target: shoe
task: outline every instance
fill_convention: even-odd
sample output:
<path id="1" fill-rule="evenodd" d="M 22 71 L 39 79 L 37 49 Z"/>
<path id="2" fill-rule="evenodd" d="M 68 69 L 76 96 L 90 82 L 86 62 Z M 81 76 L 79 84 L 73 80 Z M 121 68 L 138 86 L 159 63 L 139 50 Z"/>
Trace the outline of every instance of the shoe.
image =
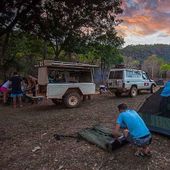
<path id="1" fill-rule="evenodd" d="M 146 153 L 139 151 L 138 150 L 135 154 L 135 156 L 142 157 L 151 157 L 152 155 L 150 151 L 149 151 Z"/>

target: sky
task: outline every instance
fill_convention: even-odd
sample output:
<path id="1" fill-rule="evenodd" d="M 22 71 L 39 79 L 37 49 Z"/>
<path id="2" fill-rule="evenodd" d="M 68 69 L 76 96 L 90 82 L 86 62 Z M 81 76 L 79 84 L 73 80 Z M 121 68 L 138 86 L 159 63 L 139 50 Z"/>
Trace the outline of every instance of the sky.
<path id="1" fill-rule="evenodd" d="M 170 0 L 123 0 L 123 2 L 122 6 L 124 10 L 123 14 L 120 16 L 123 20 L 123 24 L 122 22 L 117 28 L 118 32 L 124 37 L 125 42 L 125 46 L 132 44 L 134 45 L 141 44 L 170 44 Z"/>

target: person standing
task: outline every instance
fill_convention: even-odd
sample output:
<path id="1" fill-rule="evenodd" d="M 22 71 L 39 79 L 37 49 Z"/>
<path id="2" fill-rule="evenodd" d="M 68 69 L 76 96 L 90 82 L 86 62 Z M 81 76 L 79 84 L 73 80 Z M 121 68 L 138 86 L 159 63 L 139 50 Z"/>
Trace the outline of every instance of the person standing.
<path id="1" fill-rule="evenodd" d="M 10 82 L 8 79 L 0 88 L 0 92 L 4 93 L 3 94 L 3 103 L 6 104 L 7 103 L 7 99 L 9 91 Z"/>
<path id="2" fill-rule="evenodd" d="M 19 102 L 19 106 L 22 107 L 22 99 L 23 93 L 21 87 L 22 79 L 18 74 L 17 72 L 14 72 L 13 77 L 12 76 L 10 80 L 11 84 L 11 96 L 13 99 L 13 108 L 16 108 L 17 106 L 17 98 Z"/>
<path id="3" fill-rule="evenodd" d="M 123 103 L 119 105 L 118 104 L 119 115 L 116 121 L 116 127 L 113 133 L 114 135 L 116 134 L 120 134 L 119 130 L 120 130 L 121 127 L 123 130 L 124 135 L 129 142 L 134 145 L 137 146 L 137 150 L 135 154 L 137 156 L 150 156 L 151 154 L 149 146 L 151 143 L 152 138 L 149 130 L 142 119 L 136 111 L 128 109 L 127 105 Z"/>

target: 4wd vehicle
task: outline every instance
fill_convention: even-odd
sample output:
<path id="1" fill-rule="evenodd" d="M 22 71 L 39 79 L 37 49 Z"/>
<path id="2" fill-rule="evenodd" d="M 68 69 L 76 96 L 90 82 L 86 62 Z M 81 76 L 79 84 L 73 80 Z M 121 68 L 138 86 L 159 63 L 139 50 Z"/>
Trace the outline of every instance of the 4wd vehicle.
<path id="1" fill-rule="evenodd" d="M 144 71 L 140 70 L 133 69 L 119 68 L 114 68 L 116 69 L 111 69 L 108 78 L 108 89 L 117 96 L 121 96 L 122 93 L 130 93 L 128 94 L 132 97 L 135 97 L 141 89 L 142 90 L 150 90 L 151 94 L 155 92 L 156 83 L 148 77 L 148 76 Z"/>
<path id="2" fill-rule="evenodd" d="M 65 106 L 71 108 L 76 107 L 80 104 L 84 97 L 89 96 L 95 94 L 95 85 L 93 81 L 93 71 L 94 67 L 98 67 L 95 65 L 83 64 L 81 63 L 65 62 L 46 60 L 42 62 L 41 62 L 39 66 L 38 67 L 38 82 L 40 91 L 44 93 L 45 96 L 53 101 L 53 103 L 57 104 L 61 102 L 64 102 Z"/>

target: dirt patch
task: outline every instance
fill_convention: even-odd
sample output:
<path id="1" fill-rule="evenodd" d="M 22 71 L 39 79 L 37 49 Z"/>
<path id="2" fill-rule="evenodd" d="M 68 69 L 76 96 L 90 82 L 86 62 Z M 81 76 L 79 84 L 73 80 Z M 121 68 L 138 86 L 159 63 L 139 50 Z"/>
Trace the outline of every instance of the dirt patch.
<path id="1" fill-rule="evenodd" d="M 20 109 L 13 110 L 13 108 L 1 106 L 0 111 L 0 165 L 1 169 L 16 170 L 20 169 L 45 170 L 54 170 L 58 169 L 69 170 L 110 170 L 114 169 L 116 170 L 120 169 L 124 170 L 135 169 L 143 169 L 141 170 L 150 169 L 169 169 L 170 165 L 170 142 L 168 138 L 154 134 L 152 146 L 153 154 L 152 158 L 149 159 L 145 158 L 139 158 L 134 156 L 134 151 L 130 145 L 126 145 L 120 149 L 116 150 L 112 153 L 108 153 L 99 148 L 84 141 L 77 142 L 75 139 L 65 139 L 57 141 L 53 138 L 53 134 L 57 133 L 62 134 L 75 134 L 83 128 L 90 127 L 97 124 L 101 124 L 112 129 L 118 113 L 116 106 L 121 103 L 124 102 L 128 104 L 130 108 L 137 109 L 149 95 L 149 94 L 138 95 L 136 98 L 123 97 L 119 98 L 108 96 L 95 96 L 92 100 L 86 101 L 78 108 L 72 109 L 67 109 L 62 105 L 55 106 L 51 103 L 47 103 L 36 105 L 30 105 Z"/>

